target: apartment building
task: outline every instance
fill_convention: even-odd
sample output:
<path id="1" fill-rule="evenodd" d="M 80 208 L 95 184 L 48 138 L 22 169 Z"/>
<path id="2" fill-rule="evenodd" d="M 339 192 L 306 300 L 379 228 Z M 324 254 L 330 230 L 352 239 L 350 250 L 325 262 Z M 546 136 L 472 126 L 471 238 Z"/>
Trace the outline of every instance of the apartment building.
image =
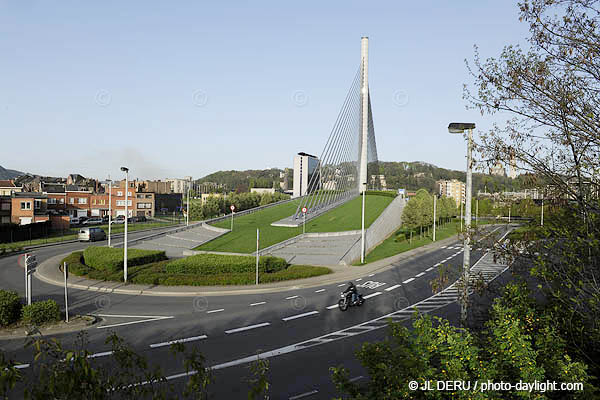
<path id="1" fill-rule="evenodd" d="M 24 225 L 39 222 L 48 221 L 49 217 L 47 209 L 47 197 L 45 194 L 37 192 L 18 192 L 11 195 L 11 222 L 17 224 Z"/>
<path id="2" fill-rule="evenodd" d="M 21 192 L 22 190 L 22 186 L 16 186 L 13 180 L 0 180 L 0 196 L 9 196 L 14 192 Z"/>
<path id="3" fill-rule="evenodd" d="M 466 184 L 456 179 L 450 180 L 442 180 L 435 182 L 438 189 L 438 193 L 443 196 L 450 197 L 454 199 L 457 205 L 465 203 L 466 189 Z"/>

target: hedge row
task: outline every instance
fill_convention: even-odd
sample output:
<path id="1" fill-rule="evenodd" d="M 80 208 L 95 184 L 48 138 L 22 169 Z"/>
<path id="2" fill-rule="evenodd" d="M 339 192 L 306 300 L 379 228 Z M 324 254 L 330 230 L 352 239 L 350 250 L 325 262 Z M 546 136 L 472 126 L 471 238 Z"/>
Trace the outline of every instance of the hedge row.
<path id="1" fill-rule="evenodd" d="M 84 264 L 99 271 L 116 272 L 123 269 L 123 249 L 117 248 L 102 247 L 96 246 L 88 246 L 83 253 Z M 128 266 L 142 265 L 167 259 L 164 251 L 159 251 L 135 249 L 128 249 Z"/>
<path id="2" fill-rule="evenodd" d="M 138 284 L 171 285 L 205 286 L 226 285 L 244 285 L 255 284 L 255 272 L 235 273 L 226 273 L 217 275 L 181 274 L 170 275 L 158 272 L 152 272 L 150 273 L 141 273 L 133 277 L 131 281 Z M 282 281 L 286 280 L 307 278 L 331 273 L 331 269 L 324 267 L 318 267 L 299 265 L 294 265 L 286 269 L 271 273 L 259 274 L 259 283 L 265 283 Z"/>
<path id="3" fill-rule="evenodd" d="M 37 325 L 49 322 L 59 321 L 61 318 L 59 306 L 54 300 L 47 300 L 45 301 L 39 301 L 23 307 L 22 315 L 24 322 Z"/>
<path id="4" fill-rule="evenodd" d="M 21 311 L 22 305 L 18 294 L 14 291 L 0 290 L 0 326 L 6 326 L 18 321 L 21 315 Z"/>
<path id="5" fill-rule="evenodd" d="M 375 195 L 389 197 L 393 198 L 397 197 L 397 192 L 393 191 L 371 191 L 367 190 L 366 193 L 366 195 Z"/>
<path id="6" fill-rule="evenodd" d="M 170 274 L 192 274 L 207 275 L 224 274 L 247 273 L 255 272 L 256 268 L 256 258 L 252 256 L 243 256 L 210 254 L 200 254 L 176 260 L 167 264 L 165 271 Z M 288 265 L 284 258 L 270 256 L 264 256 L 259 258 L 259 272 L 266 273 L 270 273 L 284 270 Z"/>

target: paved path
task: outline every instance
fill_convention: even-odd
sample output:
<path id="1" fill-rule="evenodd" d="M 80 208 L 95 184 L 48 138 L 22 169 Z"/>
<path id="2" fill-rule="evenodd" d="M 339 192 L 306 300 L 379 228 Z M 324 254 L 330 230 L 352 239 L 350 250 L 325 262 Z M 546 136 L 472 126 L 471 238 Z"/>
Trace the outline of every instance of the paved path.
<path id="1" fill-rule="evenodd" d="M 184 257 L 183 252 L 194 248 L 228 232 L 229 230 L 211 227 L 202 224 L 184 231 L 174 233 L 161 236 L 147 240 L 135 243 L 131 247 L 140 249 L 155 250 L 164 250 L 169 258 Z"/>
<path id="2" fill-rule="evenodd" d="M 301 237 L 295 242 L 267 253 L 279 257 L 286 259 L 289 263 L 296 264 L 323 265 L 338 265 L 341 259 L 356 242 L 362 237 L 359 233 L 353 235 L 322 237 Z"/>

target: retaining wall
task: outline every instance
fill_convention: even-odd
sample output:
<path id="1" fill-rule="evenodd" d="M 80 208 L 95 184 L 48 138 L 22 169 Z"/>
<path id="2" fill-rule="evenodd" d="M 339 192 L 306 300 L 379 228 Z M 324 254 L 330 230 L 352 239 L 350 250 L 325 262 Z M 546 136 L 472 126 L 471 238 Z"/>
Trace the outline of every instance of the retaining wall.
<path id="1" fill-rule="evenodd" d="M 365 236 L 365 242 L 366 254 L 382 242 L 399 228 L 402 222 L 401 217 L 407 199 L 397 196 L 371 225 L 366 231 Z M 343 265 L 348 265 L 360 258 L 361 252 L 361 240 L 354 244 L 342 258 L 339 263 Z"/>

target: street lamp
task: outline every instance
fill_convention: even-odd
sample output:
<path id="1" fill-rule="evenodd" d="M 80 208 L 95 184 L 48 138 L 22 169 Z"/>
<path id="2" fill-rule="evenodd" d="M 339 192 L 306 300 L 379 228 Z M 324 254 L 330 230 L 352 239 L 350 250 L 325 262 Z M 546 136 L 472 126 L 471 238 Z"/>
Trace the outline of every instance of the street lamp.
<path id="1" fill-rule="evenodd" d="M 466 234 L 464 239 L 463 264 L 463 289 L 461 295 L 461 325 L 466 328 L 467 318 L 467 308 L 470 262 L 471 217 L 471 203 L 472 181 L 472 132 L 475 127 L 475 123 L 450 123 L 447 130 L 452 134 L 463 134 L 467 130 L 467 160 L 466 183 L 465 220 L 465 224 Z"/>
<path id="2" fill-rule="evenodd" d="M 125 172 L 125 216 L 124 239 L 124 282 L 127 283 L 127 244 L 128 222 L 128 175 L 129 169 L 126 167 L 121 167 L 121 171 Z"/>
<path id="3" fill-rule="evenodd" d="M 112 189 L 112 181 L 110 178 L 110 174 L 107 180 L 109 184 L 109 209 L 108 230 L 108 247 L 111 247 L 111 234 L 112 214 L 112 203 L 111 199 Z"/>
<path id="4" fill-rule="evenodd" d="M 362 194 L 362 217 L 361 238 L 361 264 L 364 263 L 365 253 L 365 197 L 367 181 L 362 184 L 363 191 Z"/>

